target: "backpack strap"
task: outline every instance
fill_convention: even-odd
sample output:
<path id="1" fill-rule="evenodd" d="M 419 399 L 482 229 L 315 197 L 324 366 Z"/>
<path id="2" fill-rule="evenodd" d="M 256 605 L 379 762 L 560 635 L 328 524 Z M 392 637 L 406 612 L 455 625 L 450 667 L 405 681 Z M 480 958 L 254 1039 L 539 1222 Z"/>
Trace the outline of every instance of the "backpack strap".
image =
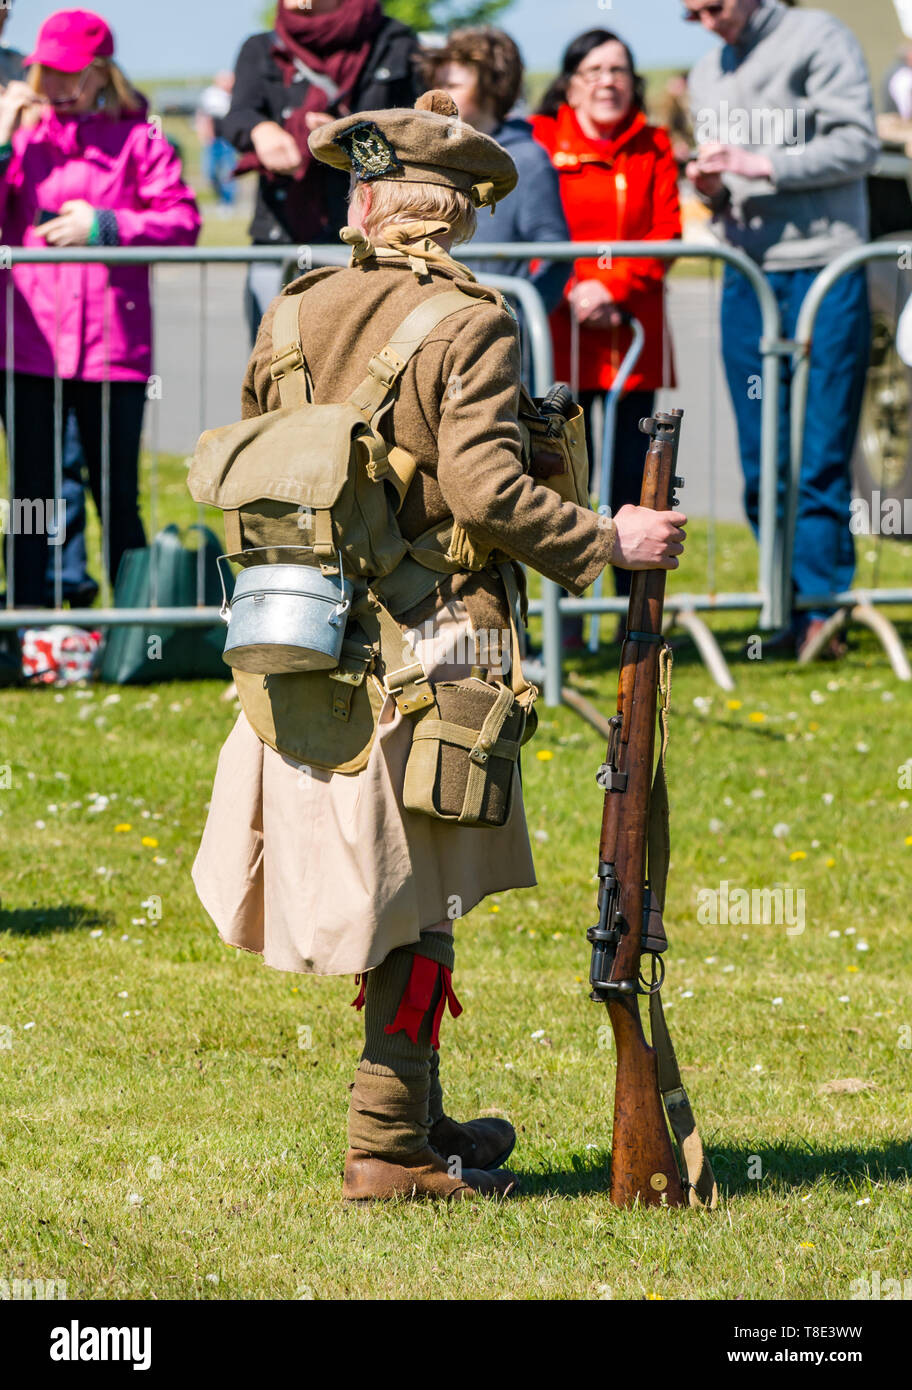
<path id="1" fill-rule="evenodd" d="M 480 296 L 467 294 L 461 289 L 455 288 L 435 295 L 422 302 L 404 320 L 383 349 L 372 357 L 368 366 L 368 375 L 350 395 L 349 400 L 375 425 L 392 403 L 396 386 L 408 364 L 430 334 L 444 319 L 480 301 Z"/>
<path id="2" fill-rule="evenodd" d="M 538 689 L 528 682 L 522 672 L 520 640 L 516 620 L 517 610 L 520 606 L 520 598 L 512 561 L 506 561 L 497 566 L 506 594 L 511 633 L 511 689 L 518 703 L 528 712 L 538 696 Z"/>
<path id="3" fill-rule="evenodd" d="M 270 366 L 270 376 L 278 383 L 282 407 L 309 404 L 313 401 L 313 381 L 303 353 L 300 331 L 299 316 L 301 296 L 305 291 L 297 291 L 292 294 L 283 294 L 279 299 L 273 321 L 272 337 L 273 355 Z"/>

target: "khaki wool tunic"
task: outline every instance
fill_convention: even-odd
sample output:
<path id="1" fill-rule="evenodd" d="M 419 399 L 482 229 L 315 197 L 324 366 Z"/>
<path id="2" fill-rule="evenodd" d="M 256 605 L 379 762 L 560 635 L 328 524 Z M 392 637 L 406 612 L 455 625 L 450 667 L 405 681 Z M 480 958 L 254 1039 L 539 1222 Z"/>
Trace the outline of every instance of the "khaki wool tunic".
<path id="1" fill-rule="evenodd" d="M 367 765 L 353 776 L 306 768 L 261 741 L 242 712 L 221 751 L 205 831 L 191 874 L 198 894 L 226 943 L 262 954 L 266 964 L 283 971 L 347 975 L 375 967 L 397 946 L 416 943 L 423 929 L 465 914 L 487 894 L 536 883 L 517 769 L 511 814 L 503 828 L 466 827 L 402 809 L 402 790 L 412 724 L 387 696 Z M 400 529 L 410 541 L 450 515 L 476 540 L 532 567 L 578 595 L 593 581 L 612 557 L 616 530 L 531 479 L 523 471 L 517 414 L 520 376 L 518 333 L 513 316 L 493 302 L 479 302 L 441 322 L 409 364 L 380 432 L 418 459 L 418 470 L 399 512 Z M 468 276 L 448 258 L 418 279 L 405 257 L 391 261 L 371 259 L 324 277 L 304 276 L 288 289 L 308 288 L 301 301 L 300 333 L 318 404 L 343 401 L 366 376 L 368 363 L 417 304 Z M 469 675 L 468 639 L 481 632 L 501 633 L 510 627 L 507 602 L 500 576 L 494 569 L 448 577 L 431 597 L 399 618 L 432 681 Z M 278 387 L 271 377 L 273 304 L 264 317 L 243 385 L 242 411 L 245 418 L 280 407 Z M 496 665 L 498 648 L 492 639 L 490 663 Z"/>

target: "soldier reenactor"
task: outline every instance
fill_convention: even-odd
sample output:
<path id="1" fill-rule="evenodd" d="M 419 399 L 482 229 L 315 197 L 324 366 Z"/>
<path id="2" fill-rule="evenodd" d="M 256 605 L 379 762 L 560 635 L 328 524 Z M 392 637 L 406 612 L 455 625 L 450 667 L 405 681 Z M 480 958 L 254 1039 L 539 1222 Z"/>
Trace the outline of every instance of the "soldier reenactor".
<path id="1" fill-rule="evenodd" d="M 511 157 L 495 141 L 459 120 L 452 100 L 439 90 L 420 97 L 416 108 L 356 114 L 318 128 L 309 139 L 316 158 L 351 173 L 349 268 L 315 270 L 288 285 L 266 313 L 243 383 L 243 425 L 226 427 L 234 441 L 193 494 L 224 506 L 229 547 L 249 560 L 251 541 L 273 559 L 271 526 L 295 497 L 291 473 L 281 475 L 281 447 L 260 451 L 261 514 L 248 503 L 256 488 L 226 489 L 241 439 L 301 421 L 287 448 L 312 428 L 313 450 L 299 452 L 303 470 L 336 437 L 334 406 L 371 423 L 363 454 L 365 477 L 386 479 L 375 493 L 362 480 L 359 507 L 343 505 L 353 475 L 336 471 L 338 491 L 326 490 L 331 464 L 297 498 L 326 582 L 339 584 L 348 623 L 338 669 L 271 675 L 235 671 L 243 709 L 220 754 L 207 824 L 193 871 L 194 884 L 226 943 L 257 952 L 277 970 L 359 976 L 366 1040 L 351 1092 L 343 1195 L 347 1198 L 504 1196 L 515 1190 L 515 1176 L 502 1167 L 516 1140 L 508 1121 L 490 1118 L 459 1124 L 446 1114 L 437 1061 L 441 1015 L 461 1012 L 453 987 L 453 922 L 491 893 L 535 884 L 517 760 L 535 694 L 520 674 L 516 616 L 524 563 L 579 595 L 609 562 L 635 568 L 677 568 L 684 515 L 626 506 L 610 523 L 530 474 L 516 321 L 498 293 L 483 287 L 448 252 L 472 236 L 477 211 L 508 195 L 517 180 Z M 387 524 L 369 544 L 365 508 L 387 488 Z M 509 633 L 506 654 L 484 635 Z"/>

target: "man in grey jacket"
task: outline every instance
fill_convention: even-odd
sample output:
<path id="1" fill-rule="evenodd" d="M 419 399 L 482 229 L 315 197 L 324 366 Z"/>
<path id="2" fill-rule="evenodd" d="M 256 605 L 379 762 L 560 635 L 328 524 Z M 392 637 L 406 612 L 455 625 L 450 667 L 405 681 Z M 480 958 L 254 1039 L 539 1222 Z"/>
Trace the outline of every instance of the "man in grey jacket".
<path id="1" fill-rule="evenodd" d="M 13 81 L 20 81 L 23 77 L 22 54 L 0 42 L 0 90 Z M 4 4 L 0 4 L 0 34 L 1 36 L 10 12 L 11 0 Z"/>
<path id="2" fill-rule="evenodd" d="M 688 20 L 699 22 L 724 42 L 696 64 L 688 80 L 698 155 L 687 168 L 701 198 L 712 208 L 719 238 L 749 254 L 765 271 L 779 301 L 785 338 L 793 337 L 800 306 L 817 273 L 841 252 L 868 240 L 865 176 L 879 153 L 870 83 L 860 46 L 846 26 L 822 11 L 789 8 L 778 0 L 684 0 Z M 850 466 L 868 359 L 869 324 L 866 277 L 862 268 L 842 277 L 827 295 L 816 324 L 811 362 L 810 398 L 821 406 L 806 439 L 800 479 L 793 570 L 795 597 L 850 589 L 854 573 L 854 543 L 849 527 L 851 496 Z M 754 292 L 739 272 L 726 268 L 722 304 L 722 348 L 738 428 L 747 516 L 757 532 L 760 473 L 761 316 Z M 831 609 L 795 610 L 788 639 L 799 650 L 814 637 Z M 781 385 L 780 499 L 788 469 L 790 367 L 783 361 Z M 834 638 L 829 654 L 845 650 Z"/>

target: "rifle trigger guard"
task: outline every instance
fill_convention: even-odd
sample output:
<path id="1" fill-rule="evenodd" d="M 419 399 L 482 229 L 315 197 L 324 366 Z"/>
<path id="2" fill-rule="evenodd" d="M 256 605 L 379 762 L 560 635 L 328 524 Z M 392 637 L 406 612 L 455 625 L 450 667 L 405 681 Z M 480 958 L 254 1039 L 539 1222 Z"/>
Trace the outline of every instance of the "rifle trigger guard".
<path id="1" fill-rule="evenodd" d="M 666 972 L 665 961 L 659 953 L 649 952 L 652 958 L 653 970 L 653 978 L 651 982 L 643 978 L 642 969 L 639 973 L 639 984 L 638 993 L 648 996 L 659 992 L 664 984 Z M 659 976 L 656 981 L 655 974 L 656 962 L 659 967 Z"/>

